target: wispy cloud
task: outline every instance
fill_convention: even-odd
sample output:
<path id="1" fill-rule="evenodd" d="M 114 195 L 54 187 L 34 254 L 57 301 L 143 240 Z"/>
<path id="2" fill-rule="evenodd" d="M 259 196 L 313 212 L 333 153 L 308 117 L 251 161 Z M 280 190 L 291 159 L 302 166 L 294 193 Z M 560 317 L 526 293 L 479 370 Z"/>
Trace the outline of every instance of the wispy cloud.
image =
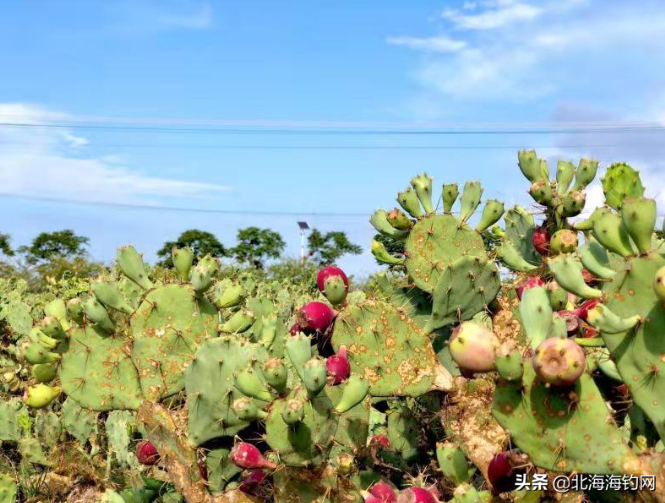
<path id="1" fill-rule="evenodd" d="M 388 37 L 386 40 L 388 44 L 407 47 L 407 48 L 417 50 L 428 52 L 439 52 L 444 53 L 457 52 L 463 49 L 468 45 L 464 40 L 457 40 L 444 36 L 439 36 L 423 38 L 403 36 L 398 37 Z"/>
<path id="2" fill-rule="evenodd" d="M 92 201 L 144 203 L 152 204 L 166 198 L 207 198 L 228 191 L 228 187 L 212 184 L 180 180 L 151 175 L 130 166 L 121 158 L 109 156 L 97 157 L 84 154 L 81 149 L 89 140 L 65 129 L 5 127 L 0 130 L 0 178 L 2 185 L 0 192 L 18 195 L 34 195 Z M 66 118 L 65 114 L 30 105 L 10 103 L 0 104 L 0 115 L 6 123 L 23 123 L 31 121 L 41 123 Z"/>
<path id="3" fill-rule="evenodd" d="M 485 30 L 503 27 L 516 22 L 534 19 L 543 13 L 543 9 L 532 5 L 511 0 L 498 0 L 494 2 L 484 2 L 485 5 L 490 7 L 480 12 L 467 13 L 470 11 L 475 11 L 478 5 L 474 3 L 468 3 L 464 5 L 465 9 L 462 11 L 455 9 L 446 9 L 441 14 L 443 18 L 452 22 L 457 29 L 478 30 Z"/>
<path id="4" fill-rule="evenodd" d="M 204 30 L 210 28 L 213 24 L 214 19 L 212 5 L 209 0 L 156 0 L 134 1 L 121 0 L 110 4 L 109 8 L 113 18 L 112 24 L 108 27 L 110 31 L 124 34 L 131 33 L 150 33 L 174 30 Z"/>
<path id="5" fill-rule="evenodd" d="M 156 22 L 160 25 L 166 28 L 201 29 L 209 28 L 212 24 L 213 19 L 212 12 L 212 8 L 209 3 L 205 2 L 194 6 L 190 10 L 177 14 L 169 13 L 165 13 L 156 17 Z"/>

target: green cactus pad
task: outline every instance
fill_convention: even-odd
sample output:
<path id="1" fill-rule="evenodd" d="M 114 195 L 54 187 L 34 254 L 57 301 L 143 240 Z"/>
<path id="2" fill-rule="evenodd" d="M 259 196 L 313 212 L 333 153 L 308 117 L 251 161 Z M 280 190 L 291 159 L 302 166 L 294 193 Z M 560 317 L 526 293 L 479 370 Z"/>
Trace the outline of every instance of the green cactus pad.
<path id="1" fill-rule="evenodd" d="M 410 232 L 405 245 L 406 255 L 405 265 L 408 273 L 418 288 L 430 293 L 434 290 L 441 272 L 445 266 L 464 256 L 469 256 L 483 258 L 487 257 L 482 238 L 480 234 L 467 225 L 459 222 L 453 215 L 431 215 L 420 220 Z"/>
<path id="2" fill-rule="evenodd" d="M 15 503 L 17 498 L 18 487 L 14 479 L 8 475 L 0 473 L 0 500 L 4 503 Z"/>
<path id="3" fill-rule="evenodd" d="M 584 373 L 572 388 L 559 391 L 547 387 L 535 378 L 533 369 L 529 364 L 525 369 L 523 382 L 512 383 L 504 382 L 497 385 L 494 398 L 493 415 L 503 427 L 509 431 L 516 445 L 529 455 L 535 465 L 544 469 L 560 472 L 575 472 L 601 474 L 619 474 L 624 472 L 626 466 L 636 458 L 628 446 L 624 444 L 621 433 L 612 420 L 602 396 L 591 377 Z"/>
<path id="4" fill-rule="evenodd" d="M 262 365 L 268 360 L 268 354 L 264 346 L 233 338 L 225 336 L 209 340 L 202 344 L 192 362 L 185 372 L 185 384 L 187 395 L 188 424 L 189 438 L 196 446 L 214 438 L 234 435 L 249 425 L 249 422 L 241 420 L 231 408 L 232 403 L 237 399 L 245 396 L 234 385 L 235 376 L 251 366 L 260 375 Z M 265 402 L 257 401 L 265 406 Z"/>
<path id="5" fill-rule="evenodd" d="M 612 282 L 607 284 L 605 291 L 607 299 L 605 303 L 610 310 L 622 318 L 629 318 L 635 315 L 640 315 L 646 320 L 635 329 L 617 334 L 601 333 L 623 379 L 630 391 L 636 404 L 641 407 L 654 424 L 661 438 L 665 438 L 665 339 L 662 334 L 665 324 L 665 311 L 650 285 L 658 269 L 665 265 L 665 258 L 655 252 L 642 257 L 630 259 L 623 270 L 619 271 Z"/>
<path id="6" fill-rule="evenodd" d="M 79 404 L 71 398 L 67 398 L 62 406 L 62 423 L 66 431 L 82 444 L 85 444 L 96 429 L 97 419 L 97 413 L 88 409 L 81 408 Z"/>
<path id="7" fill-rule="evenodd" d="M 346 346 L 352 370 L 369 383 L 371 396 L 419 396 L 433 389 L 451 389 L 452 377 L 439 363 L 429 338 L 404 311 L 382 301 L 367 301 L 361 304 L 350 306 L 339 314 L 335 324 L 332 340 L 333 347 L 337 351 L 341 345 Z"/>
<path id="8" fill-rule="evenodd" d="M 180 391 L 184 388 L 184 370 L 193 358 L 198 347 L 204 340 L 217 335 L 217 312 L 213 305 L 204 298 L 198 298 L 190 285 L 169 284 L 150 291 L 130 320 L 133 337 L 132 360 L 138 370 L 142 389 L 147 400 L 157 401 Z"/>
<path id="9" fill-rule="evenodd" d="M 15 442 L 19 440 L 25 431 L 30 429 L 30 419 L 28 410 L 19 398 L 14 397 L 7 400 L 0 400 L 0 441 L 6 441 Z"/>
<path id="10" fill-rule="evenodd" d="M 365 400 L 342 415 L 333 413 L 333 406 L 340 400 L 343 386 L 327 387 L 317 396 L 309 401 L 307 391 L 302 388 L 296 389 L 285 398 L 273 402 L 269 416 L 266 421 L 266 440 L 270 446 L 279 456 L 280 462 L 290 466 L 318 466 L 326 460 L 333 444 L 342 445 L 355 449 L 365 446 L 369 422 L 369 400 Z M 282 413 L 289 400 L 300 400 L 305 402 L 305 413 L 302 421 L 294 425 L 289 425 L 284 421 Z"/>
<path id="11" fill-rule="evenodd" d="M 645 192 L 638 172 L 626 163 L 615 163 L 608 168 L 606 174 L 601 180 L 606 204 L 617 210 L 621 209 L 624 199 L 629 198 L 634 199 L 641 198 Z"/>
<path id="12" fill-rule="evenodd" d="M 217 496 L 223 493 L 227 485 L 241 473 L 242 469 L 233 464 L 229 459 L 230 449 L 223 447 L 221 448 L 213 449 L 207 453 L 205 461 L 208 477 L 208 489 L 213 496 Z"/>
<path id="13" fill-rule="evenodd" d="M 83 328 L 71 329 L 69 349 L 64 353 L 59 373 L 63 391 L 82 406 L 98 411 L 105 411 L 117 409 L 136 409 L 143 399 L 137 371 L 129 356 L 130 350 L 130 339 L 120 336 L 108 336 L 91 324 Z"/>
<path id="14" fill-rule="evenodd" d="M 504 217 L 506 224 L 505 229 L 504 242 L 510 244 L 527 263 L 533 266 L 540 266 L 542 259 L 532 244 L 532 235 L 536 228 L 535 224 L 534 217 L 519 206 L 515 207 L 507 211 Z"/>

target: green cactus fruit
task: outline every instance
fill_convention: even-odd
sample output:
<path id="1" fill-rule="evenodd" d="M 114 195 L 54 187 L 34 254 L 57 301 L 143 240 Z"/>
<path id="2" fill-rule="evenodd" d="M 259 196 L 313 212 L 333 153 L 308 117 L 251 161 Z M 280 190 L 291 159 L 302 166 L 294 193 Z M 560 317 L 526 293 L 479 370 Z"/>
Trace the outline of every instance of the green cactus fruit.
<path id="1" fill-rule="evenodd" d="M 582 190 L 592 182 L 596 175 L 600 161 L 586 158 L 581 158 L 575 173 L 575 182 L 573 190 Z"/>
<path id="2" fill-rule="evenodd" d="M 239 419 L 250 422 L 259 419 L 265 419 L 268 415 L 266 412 L 258 408 L 256 402 L 252 399 L 248 397 L 242 397 L 235 400 L 234 401 L 231 406 L 231 410 L 237 415 Z"/>
<path id="3" fill-rule="evenodd" d="M 304 365 L 312 358 L 311 339 L 303 334 L 298 334 L 288 338 L 285 345 L 286 354 L 301 380 L 304 380 Z"/>
<path id="4" fill-rule="evenodd" d="M 131 244 L 130 246 L 118 247 L 116 259 L 118 265 L 126 277 L 128 278 L 145 290 L 150 290 L 153 286 L 153 284 L 147 276 L 144 263 L 141 256 Z"/>
<path id="5" fill-rule="evenodd" d="M 34 327 L 28 334 L 28 339 L 32 342 L 38 344 L 44 348 L 48 350 L 54 349 L 59 345 L 59 341 L 50 337 L 43 332 L 38 327 Z"/>
<path id="6" fill-rule="evenodd" d="M 396 229 L 405 231 L 410 229 L 413 225 L 412 220 L 403 212 L 399 208 L 395 208 L 387 213 L 387 219 L 390 225 Z"/>
<path id="7" fill-rule="evenodd" d="M 369 385 L 366 380 L 352 374 L 343 386 L 341 398 L 334 408 L 335 412 L 340 413 L 345 413 L 363 401 L 368 394 L 369 390 Z"/>
<path id="8" fill-rule="evenodd" d="M 606 204 L 616 210 L 620 210 L 626 198 L 634 199 L 638 199 L 642 197 L 644 193 L 644 189 L 638 172 L 626 163 L 615 163 L 608 168 L 606 174 L 601 180 Z"/>
<path id="9" fill-rule="evenodd" d="M 74 298 L 67 301 L 66 305 L 67 311 L 68 316 L 74 321 L 81 326 L 84 322 L 84 308 L 82 300 L 79 298 Z"/>
<path id="10" fill-rule="evenodd" d="M 220 260 L 215 257 L 209 254 L 208 254 L 199 260 L 198 265 L 204 268 L 208 268 L 217 273 L 220 269 Z"/>
<path id="11" fill-rule="evenodd" d="M 239 372 L 235 377 L 234 384 L 235 388 L 246 396 L 258 399 L 264 401 L 269 401 L 272 399 L 272 395 L 264 382 L 263 375 L 262 373 L 255 370 L 252 365 Z"/>
<path id="12" fill-rule="evenodd" d="M 502 346 L 497 352 L 495 360 L 495 365 L 500 377 L 508 381 L 521 381 L 524 373 L 524 367 L 522 354 L 517 348 L 511 349 Z"/>
<path id="13" fill-rule="evenodd" d="M 451 213 L 454 204 L 458 197 L 459 191 L 458 186 L 455 182 L 451 184 L 444 184 L 442 190 L 442 195 L 444 210 L 444 212 L 448 214 Z"/>
<path id="14" fill-rule="evenodd" d="M 564 253 L 572 253 L 576 251 L 578 246 L 578 239 L 577 232 L 571 230 L 563 229 L 555 232 L 550 241 L 550 256 L 555 256 Z"/>
<path id="15" fill-rule="evenodd" d="M 88 325 L 83 328 L 74 328 L 70 333 L 69 349 L 63 355 L 59 373 L 61 384 L 64 392 L 83 407 L 98 411 L 104 411 L 118 409 L 136 409 L 143 399 L 137 368 L 129 356 L 128 341 L 125 337 L 110 337 L 95 325 Z"/>
<path id="16" fill-rule="evenodd" d="M 575 166 L 571 162 L 567 161 L 559 160 L 557 164 L 556 179 L 556 183 L 557 193 L 560 195 L 564 195 L 568 190 L 572 182 L 575 175 Z"/>
<path id="17" fill-rule="evenodd" d="M 628 318 L 622 318 L 613 312 L 606 306 L 602 304 L 597 304 L 592 309 L 588 310 L 587 321 L 593 326 L 605 334 L 617 334 L 629 331 L 642 321 L 641 315 L 636 314 Z"/>
<path id="18" fill-rule="evenodd" d="M 370 219 L 371 225 L 380 233 L 384 235 L 399 239 L 406 237 L 408 231 L 395 228 L 389 223 L 388 214 L 385 210 L 379 209 L 374 212 Z"/>
<path id="19" fill-rule="evenodd" d="M 70 398 L 67 398 L 62 406 L 61 413 L 62 424 L 66 431 L 76 439 L 80 444 L 85 444 L 92 435 L 96 428 L 97 424 L 97 414 L 89 409 L 81 408 L 79 404 Z"/>
<path id="20" fill-rule="evenodd" d="M 46 363 L 42 364 L 36 364 L 32 366 L 31 373 L 33 377 L 37 382 L 42 383 L 48 383 L 54 380 L 57 376 L 57 365 L 53 364 Z"/>
<path id="21" fill-rule="evenodd" d="M 340 306 L 345 302 L 348 292 L 348 287 L 341 276 L 330 276 L 324 280 L 324 287 L 323 294 L 333 306 Z"/>
<path id="22" fill-rule="evenodd" d="M 113 333 L 115 330 L 115 324 L 111 319 L 107 310 L 96 298 L 90 297 L 84 304 L 84 310 L 87 318 L 98 326 L 102 330 L 108 333 Z"/>
<path id="23" fill-rule="evenodd" d="M 583 246 L 579 248 L 577 253 L 584 267 L 596 277 L 604 279 L 612 279 L 616 273 L 614 268 L 610 260 L 610 257 L 606 249 L 602 246 L 594 239 L 587 238 L 587 242 Z"/>
<path id="24" fill-rule="evenodd" d="M 43 333 L 52 338 L 61 341 L 67 339 L 67 334 L 63 329 L 61 324 L 59 320 L 54 317 L 50 316 L 46 316 L 40 323 L 40 328 Z"/>
<path id="25" fill-rule="evenodd" d="M 662 305 L 665 305 L 665 266 L 662 266 L 655 274 L 653 282 L 653 286 L 654 292 Z"/>
<path id="26" fill-rule="evenodd" d="M 200 296 L 208 290 L 212 284 L 213 276 L 215 272 L 215 268 L 206 265 L 202 263 L 200 263 L 190 271 L 190 280 L 194 291 Z"/>
<path id="27" fill-rule="evenodd" d="M 557 283 L 553 281 L 547 284 L 546 287 L 551 307 L 553 311 L 558 311 L 565 310 L 569 301 L 568 292 L 562 288 L 561 289 Z"/>
<path id="28" fill-rule="evenodd" d="M 593 235 L 600 244 L 607 249 L 624 257 L 628 257 L 633 255 L 633 249 L 631 245 L 629 235 L 621 217 L 614 213 L 607 211 L 598 214 L 593 223 Z"/>
<path id="29" fill-rule="evenodd" d="M 415 189 L 417 197 L 426 213 L 428 214 L 434 211 L 432 204 L 432 179 L 425 173 L 414 177 L 411 181 L 411 186 Z"/>
<path id="30" fill-rule="evenodd" d="M 547 206 L 552 206 L 554 196 L 551 184 L 550 184 L 549 180 L 540 180 L 535 182 L 530 186 L 529 193 L 534 200 L 540 204 Z"/>
<path id="31" fill-rule="evenodd" d="M 16 503 L 18 491 L 18 487 L 14 479 L 8 475 L 0 473 L 0 500 L 4 503 Z"/>
<path id="32" fill-rule="evenodd" d="M 288 373 L 283 361 L 278 358 L 272 358 L 266 362 L 263 367 L 263 374 L 267 383 L 279 393 L 281 394 L 285 392 L 287 387 Z"/>
<path id="33" fill-rule="evenodd" d="M 530 182 L 534 183 L 543 179 L 543 171 L 542 171 L 540 159 L 538 159 L 535 150 L 524 150 L 518 152 L 518 165 L 523 174 Z"/>
<path id="34" fill-rule="evenodd" d="M 456 485 L 469 481 L 469 465 L 465 455 L 459 445 L 450 442 L 442 443 L 436 443 L 436 455 L 439 466 L 445 477 L 450 480 Z"/>
<path id="35" fill-rule="evenodd" d="M 621 215 L 624 226 L 627 232 L 641 253 L 645 253 L 652 249 L 652 239 L 657 217 L 657 211 L 655 199 L 628 199 L 624 200 L 621 210 Z"/>
<path id="36" fill-rule="evenodd" d="M 556 281 L 561 287 L 574 294 L 585 299 L 602 298 L 603 294 L 601 290 L 588 286 L 584 280 L 583 270 L 581 265 L 572 254 L 562 254 L 554 258 L 549 259 L 547 264 Z"/>
<path id="37" fill-rule="evenodd" d="M 565 195 L 562 199 L 557 209 L 558 214 L 563 218 L 578 216 L 583 210 L 586 203 L 586 196 L 584 192 L 574 190 Z"/>
<path id="38" fill-rule="evenodd" d="M 32 364 L 55 363 L 61 359 L 61 355 L 50 351 L 42 346 L 41 344 L 32 342 L 21 345 L 21 350 L 24 357 L 28 362 Z"/>
<path id="39" fill-rule="evenodd" d="M 466 182 L 462 193 L 459 218 L 461 222 L 466 222 L 474 213 L 480 203 L 481 196 L 483 191 L 479 182 Z"/>
<path id="40" fill-rule="evenodd" d="M 44 312 L 46 316 L 51 316 L 57 319 L 61 323 L 63 330 L 67 331 L 70 327 L 67 316 L 67 310 L 65 302 L 61 299 L 55 299 L 47 303 L 44 307 Z"/>
<path id="41" fill-rule="evenodd" d="M 439 362 L 429 338 L 415 322 L 407 316 L 405 311 L 385 302 L 373 300 L 369 300 L 362 303 L 352 304 L 340 312 L 335 323 L 331 342 L 336 352 L 345 345 L 352 373 L 363 376 L 370 383 L 370 395 L 375 396 L 419 396 L 433 389 L 449 389 L 452 385 L 452 377 Z"/>
<path id="42" fill-rule="evenodd" d="M 584 352 L 580 346 L 571 339 L 563 338 L 549 338 L 542 342 L 536 349 L 532 361 L 535 373 L 543 383 L 556 387 L 569 387 L 579 380 L 580 376 L 584 373 L 586 360 Z"/>
<path id="43" fill-rule="evenodd" d="M 181 282 L 187 282 L 191 271 L 194 259 L 194 252 L 190 247 L 180 248 L 172 247 L 172 260 Z"/>
<path id="44" fill-rule="evenodd" d="M 317 356 L 309 360 L 303 367 L 303 383 L 308 392 L 310 398 L 317 396 L 323 389 L 326 384 L 327 376 L 325 360 L 322 358 Z"/>
<path id="45" fill-rule="evenodd" d="M 287 425 L 292 426 L 301 423 L 304 417 L 305 411 L 305 405 L 303 401 L 298 399 L 292 399 L 287 401 L 282 411 L 282 419 Z"/>
<path id="46" fill-rule="evenodd" d="M 28 387 L 24 396 L 24 401 L 28 407 L 40 409 L 47 406 L 61 394 L 61 389 L 57 387 L 53 387 L 43 384 L 38 384 L 34 386 Z"/>
<path id="47" fill-rule="evenodd" d="M 424 215 L 421 209 L 416 192 L 411 188 L 407 188 L 404 192 L 399 192 L 396 200 L 401 207 L 413 218 L 420 218 Z"/>
<path id="48" fill-rule="evenodd" d="M 534 349 L 548 337 L 551 329 L 553 312 L 547 292 L 543 287 L 537 286 L 524 291 L 519 307 L 519 313 L 522 326 L 529 344 Z"/>
<path id="49" fill-rule="evenodd" d="M 218 289 L 214 302 L 218 307 L 223 309 L 239 305 L 247 296 L 247 292 L 243 286 L 239 284 L 235 284 L 221 290 Z"/>
<path id="50" fill-rule="evenodd" d="M 505 210 L 503 203 L 497 200 L 488 200 L 485 205 L 481 218 L 476 228 L 476 232 L 483 232 L 498 222 L 503 215 Z"/>
<path id="51" fill-rule="evenodd" d="M 381 263 L 389 265 L 400 265 L 404 263 L 404 259 L 393 256 L 388 252 L 384 244 L 376 240 L 373 240 L 371 246 L 371 251 L 376 260 Z"/>
<path id="52" fill-rule="evenodd" d="M 457 365 L 463 370 L 471 373 L 476 372 L 488 372 L 495 369 L 495 353 L 499 347 L 499 340 L 495 334 L 487 328 L 474 322 L 467 321 L 461 324 L 453 330 L 449 345 L 450 354 Z"/>
<path id="53" fill-rule="evenodd" d="M 506 266 L 512 270 L 520 272 L 531 272 L 539 267 L 527 261 L 513 245 L 513 244 L 505 240 L 496 250 L 497 255 Z"/>
<path id="54" fill-rule="evenodd" d="M 449 324 L 470 319 L 478 313 L 487 309 L 489 304 L 494 300 L 500 288 L 500 279 L 494 261 L 472 257 L 461 257 L 450 265 L 444 267 L 440 274 L 438 282 L 433 292 L 432 303 L 432 316 L 424 329 L 427 333 Z"/>
<path id="55" fill-rule="evenodd" d="M 254 316 L 251 312 L 244 310 L 240 310 L 235 313 L 224 323 L 219 327 L 221 332 L 232 333 L 240 333 L 244 332 L 250 328 L 255 320 Z"/>
<path id="56" fill-rule="evenodd" d="M 247 421 L 241 420 L 231 408 L 234 401 L 245 396 L 235 384 L 235 377 L 251 368 L 254 376 L 262 378 L 263 374 L 261 370 L 268 358 L 267 350 L 261 345 L 229 336 L 222 336 L 205 341 L 199 348 L 194 359 L 185 371 L 185 380 L 187 399 L 187 412 L 189 439 L 196 446 L 215 438 L 234 435 L 249 425 Z M 252 384 L 259 394 L 263 394 L 264 386 Z M 258 408 L 263 409 L 268 403 L 257 403 Z"/>
<path id="57" fill-rule="evenodd" d="M 115 284 L 108 282 L 96 281 L 92 283 L 91 288 L 97 300 L 107 308 L 113 309 L 128 315 L 131 315 L 135 310 L 126 302 L 118 288 Z"/>

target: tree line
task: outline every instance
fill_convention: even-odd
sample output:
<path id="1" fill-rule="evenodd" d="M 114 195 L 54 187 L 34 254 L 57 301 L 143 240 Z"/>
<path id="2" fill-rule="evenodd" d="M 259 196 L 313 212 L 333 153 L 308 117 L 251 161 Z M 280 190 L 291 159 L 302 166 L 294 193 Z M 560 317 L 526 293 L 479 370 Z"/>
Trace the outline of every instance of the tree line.
<path id="1" fill-rule="evenodd" d="M 104 267 L 100 264 L 90 261 L 87 249 L 91 240 L 87 237 L 78 235 L 72 230 L 66 229 L 52 232 L 43 232 L 34 238 L 29 245 L 24 245 L 14 249 L 9 235 L 0 233 L 0 255 L 4 255 L 3 267 L 0 273 L 9 274 L 18 265 L 24 269 L 30 268 L 36 270 L 40 276 L 49 276 L 58 278 L 67 273 L 83 276 L 93 275 Z M 167 268 L 173 267 L 171 256 L 171 252 L 174 247 L 190 247 L 198 258 L 209 255 L 219 259 L 230 259 L 241 266 L 262 271 L 269 261 L 280 259 L 286 246 L 285 241 L 279 233 L 270 229 L 254 227 L 247 227 L 237 231 L 235 247 L 227 247 L 212 233 L 196 229 L 185 230 L 175 241 L 168 241 L 157 251 L 158 265 Z M 332 264 L 345 254 L 361 254 L 362 248 L 349 240 L 345 232 L 335 231 L 323 233 L 313 228 L 308 237 L 308 262 L 317 266 Z"/>

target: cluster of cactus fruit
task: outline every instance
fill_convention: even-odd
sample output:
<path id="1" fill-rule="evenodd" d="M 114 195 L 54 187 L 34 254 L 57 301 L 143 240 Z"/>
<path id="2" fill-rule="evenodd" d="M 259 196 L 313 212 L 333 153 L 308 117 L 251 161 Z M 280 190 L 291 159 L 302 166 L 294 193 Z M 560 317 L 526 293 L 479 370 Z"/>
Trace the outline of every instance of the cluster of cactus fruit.
<path id="1" fill-rule="evenodd" d="M 505 212 L 501 202 L 489 199 L 478 219 L 473 218 L 483 192 L 478 182 L 465 183 L 456 212 L 457 184 L 444 184 L 439 197 L 443 212 L 437 212 L 431 178 L 419 174 L 397 198 L 400 208 L 376 211 L 369 221 L 382 236 L 400 243 L 401 253 L 391 255 L 379 239 L 372 242 L 372 254 L 391 270 L 377 278 L 378 290 L 350 295 L 347 275 L 334 265 L 323 268 L 317 276 L 318 298 L 270 297 L 268 288 L 249 289 L 237 279 L 220 279 L 218 262 L 208 256 L 196 261 L 190 249 L 173 249 L 173 270 L 156 277 L 133 246 L 119 248 L 116 269 L 91 282 L 85 293 L 50 300 L 35 311 L 14 298 L 0 312 L 16 336 L 3 340 L 0 436 L 8 461 L 0 461 L 0 501 L 28 500 L 29 491 L 17 482 L 19 472 L 34 478 L 45 470 L 63 470 L 52 460 L 85 457 L 96 470 L 100 501 L 223 502 L 234 501 L 412 503 L 552 500 L 554 491 L 515 492 L 517 479 L 569 474 L 654 475 L 657 489 L 635 495 L 645 501 L 665 501 L 665 337 L 665 250 L 656 230 L 656 203 L 646 198 L 639 174 L 626 164 L 610 165 L 602 181 L 606 204 L 583 219 L 586 189 L 598 171 L 598 161 L 558 162 L 555 179 L 550 179 L 548 163 L 527 151 L 519 153 L 519 167 L 531 184 L 529 192 L 538 206 L 532 213 L 518 206 Z M 597 491 L 575 497 L 632 501 L 630 490 L 616 496 Z"/>

